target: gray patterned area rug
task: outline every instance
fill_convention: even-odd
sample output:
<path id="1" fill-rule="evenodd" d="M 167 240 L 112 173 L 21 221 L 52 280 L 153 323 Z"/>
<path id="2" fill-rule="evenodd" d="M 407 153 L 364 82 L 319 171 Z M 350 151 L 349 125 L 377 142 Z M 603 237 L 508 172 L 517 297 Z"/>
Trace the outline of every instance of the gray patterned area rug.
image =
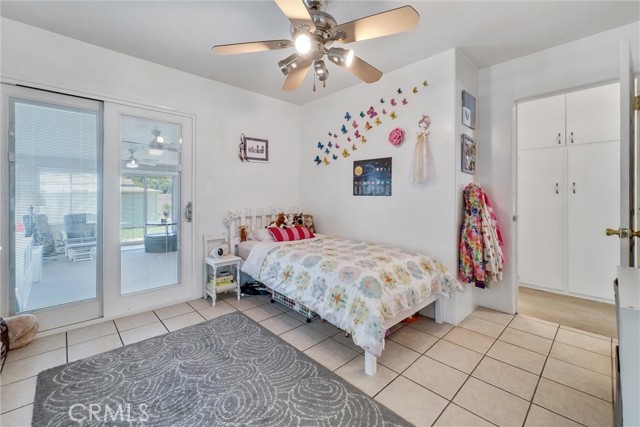
<path id="1" fill-rule="evenodd" d="M 115 426 L 375 426 L 408 425 L 406 421 L 242 314 L 236 312 L 219 318 L 45 371 L 38 376 L 33 416 L 33 426 Z"/>

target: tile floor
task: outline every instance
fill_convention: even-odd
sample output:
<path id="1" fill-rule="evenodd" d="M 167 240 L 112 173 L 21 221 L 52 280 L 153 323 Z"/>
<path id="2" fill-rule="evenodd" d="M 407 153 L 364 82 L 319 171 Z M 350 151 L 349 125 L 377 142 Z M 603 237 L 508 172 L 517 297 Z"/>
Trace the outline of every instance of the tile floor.
<path id="1" fill-rule="evenodd" d="M 363 373 L 364 359 L 361 349 L 335 327 L 318 319 L 306 325 L 304 317 L 279 304 L 269 304 L 269 297 L 245 297 L 239 302 L 231 295 L 227 295 L 212 308 L 209 301 L 198 300 L 98 324 L 81 329 L 37 339 L 27 347 L 9 353 L 0 376 L 0 426 L 30 425 L 37 374 L 42 370 L 185 327 L 239 310 L 337 374 L 418 426 L 487 426 L 498 425 L 521 426 L 610 426 L 612 422 L 612 351 L 616 340 L 521 315 L 513 316 L 481 308 L 475 311 L 457 327 L 423 318 L 409 325 L 397 325 L 387 340 L 385 351 L 378 361 L 378 374 L 372 378 Z"/>

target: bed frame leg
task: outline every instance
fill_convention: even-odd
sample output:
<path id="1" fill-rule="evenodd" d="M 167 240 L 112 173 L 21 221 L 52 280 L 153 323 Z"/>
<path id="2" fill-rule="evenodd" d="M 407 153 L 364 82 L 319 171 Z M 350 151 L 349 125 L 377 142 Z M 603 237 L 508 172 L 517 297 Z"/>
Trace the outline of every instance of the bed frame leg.
<path id="1" fill-rule="evenodd" d="M 365 351 L 365 373 L 368 375 L 372 376 L 376 374 L 377 370 L 377 357 L 367 351 Z"/>
<path id="2" fill-rule="evenodd" d="M 435 315 L 435 319 L 436 323 L 443 323 L 443 304 L 442 299 L 438 298 L 435 302 L 434 307 Z"/>

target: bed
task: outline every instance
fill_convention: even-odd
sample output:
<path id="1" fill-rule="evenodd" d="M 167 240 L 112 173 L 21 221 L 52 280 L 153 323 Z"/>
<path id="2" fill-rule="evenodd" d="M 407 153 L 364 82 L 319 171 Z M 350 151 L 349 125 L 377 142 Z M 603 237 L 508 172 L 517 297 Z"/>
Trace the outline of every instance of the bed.
<path id="1" fill-rule="evenodd" d="M 314 311 L 323 319 L 346 331 L 365 352 L 365 372 L 370 375 L 376 374 L 376 359 L 383 351 L 386 330 L 429 305 L 435 303 L 435 322 L 442 322 L 442 297 L 462 288 L 456 279 L 440 262 L 422 254 L 386 245 L 355 241 L 317 234 L 315 238 L 284 242 L 250 240 L 246 242 L 232 241 L 238 253 L 244 260 L 242 271 L 261 283 Z M 254 217 L 245 217 L 243 222 L 258 232 Z M 261 222 L 266 225 L 268 220 L 264 217 Z"/>

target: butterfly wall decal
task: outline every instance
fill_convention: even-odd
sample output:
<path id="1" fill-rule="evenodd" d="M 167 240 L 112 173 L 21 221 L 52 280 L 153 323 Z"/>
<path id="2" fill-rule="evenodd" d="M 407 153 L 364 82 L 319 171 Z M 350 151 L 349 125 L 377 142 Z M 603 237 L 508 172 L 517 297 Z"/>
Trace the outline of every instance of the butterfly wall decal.
<path id="1" fill-rule="evenodd" d="M 349 113 L 350 112 L 346 112 L 345 116 L 344 117 L 345 120 L 348 121 L 352 118 L 351 117 Z"/>

